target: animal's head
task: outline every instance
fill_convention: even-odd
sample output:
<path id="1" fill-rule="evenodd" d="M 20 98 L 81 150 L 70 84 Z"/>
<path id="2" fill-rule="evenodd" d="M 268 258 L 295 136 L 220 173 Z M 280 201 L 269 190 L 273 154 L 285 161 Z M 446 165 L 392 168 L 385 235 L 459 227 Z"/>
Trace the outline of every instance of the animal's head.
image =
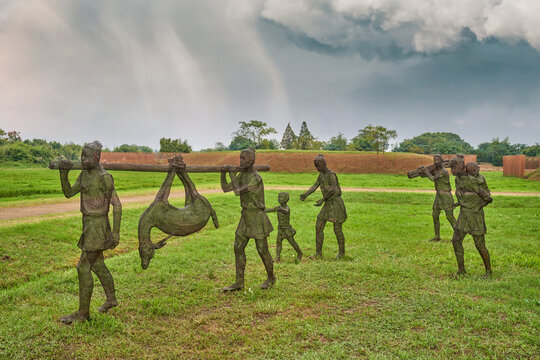
<path id="1" fill-rule="evenodd" d="M 139 247 L 139 253 L 141 260 L 141 265 L 143 269 L 147 269 L 149 265 L 150 261 L 153 257 L 155 252 L 155 247 L 153 246 L 155 245 L 150 242 L 142 244 Z"/>

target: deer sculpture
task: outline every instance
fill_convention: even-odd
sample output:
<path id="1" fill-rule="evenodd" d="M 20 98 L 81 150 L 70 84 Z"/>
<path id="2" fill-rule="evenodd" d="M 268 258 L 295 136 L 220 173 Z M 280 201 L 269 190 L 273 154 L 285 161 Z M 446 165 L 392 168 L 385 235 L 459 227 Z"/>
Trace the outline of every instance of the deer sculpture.
<path id="1" fill-rule="evenodd" d="M 166 177 L 154 200 L 141 216 L 139 220 L 138 229 L 139 253 L 141 260 L 141 265 L 143 269 L 147 269 L 156 249 L 162 248 L 168 239 L 174 236 L 186 236 L 203 229 L 211 216 L 215 227 L 218 228 L 219 224 L 217 216 L 209 201 L 204 197 L 198 193 L 194 184 L 186 171 L 186 166 L 181 156 L 178 155 L 169 159 L 169 169 Z M 183 184 L 185 191 L 185 208 L 178 208 L 169 204 L 168 200 L 170 193 L 171 187 L 175 174 L 179 177 Z M 169 235 L 157 243 L 152 243 L 150 235 L 151 231 L 154 226 Z"/>

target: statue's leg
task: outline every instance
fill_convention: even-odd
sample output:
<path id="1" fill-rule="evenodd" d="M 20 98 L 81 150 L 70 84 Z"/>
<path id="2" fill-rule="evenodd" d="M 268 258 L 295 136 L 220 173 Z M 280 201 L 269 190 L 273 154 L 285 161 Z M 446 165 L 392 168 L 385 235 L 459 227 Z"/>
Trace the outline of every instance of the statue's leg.
<path id="1" fill-rule="evenodd" d="M 194 184 L 190 178 L 186 171 L 182 171 L 177 172 L 177 174 L 180 179 L 181 180 L 185 190 L 185 204 L 186 206 L 194 201 L 199 195 Z"/>
<path id="2" fill-rule="evenodd" d="M 278 235 L 276 239 L 276 256 L 275 260 L 276 262 L 280 262 L 280 256 L 282 249 L 282 242 L 283 240 L 279 234 Z"/>
<path id="3" fill-rule="evenodd" d="M 433 221 L 434 225 L 435 237 L 429 240 L 432 241 L 439 241 L 441 240 L 440 235 L 440 221 L 439 219 L 441 210 L 436 210 L 434 209 L 432 213 Z"/>
<path id="4" fill-rule="evenodd" d="M 484 235 L 474 235 L 473 237 L 475 244 L 475 245 L 483 260 L 486 272 L 486 275 L 491 275 L 492 272 L 489 253 L 485 245 L 485 239 Z"/>
<path id="5" fill-rule="evenodd" d="M 223 289 L 223 291 L 231 291 L 240 290 L 244 288 L 244 275 L 246 263 L 245 248 L 249 240 L 249 238 L 242 236 L 237 234 L 235 239 L 234 248 L 235 256 L 236 278 L 235 283 Z"/>
<path id="6" fill-rule="evenodd" d="M 267 239 L 266 237 L 262 239 L 255 239 L 257 250 L 262 260 L 266 270 L 267 274 L 267 279 L 264 283 L 260 285 L 260 288 L 265 289 L 272 287 L 276 280 L 273 270 L 273 260 L 269 251 L 268 246 Z"/>
<path id="7" fill-rule="evenodd" d="M 335 222 L 334 225 L 334 233 L 335 233 L 338 244 L 338 248 L 339 248 L 338 254 L 336 258 L 338 259 L 342 258 L 345 254 L 345 238 L 342 229 L 342 223 Z"/>
<path id="8" fill-rule="evenodd" d="M 317 218 L 316 227 L 316 252 L 313 258 L 317 259 L 318 258 L 322 258 L 322 252 L 324 237 L 324 230 L 326 223 L 326 221 L 319 218 Z"/>
<path id="9" fill-rule="evenodd" d="M 455 226 L 456 220 L 453 213 L 453 209 L 448 209 L 444 211 L 446 212 L 445 213 L 446 217 L 450 223 L 453 228 L 454 224 Z"/>
<path id="10" fill-rule="evenodd" d="M 296 242 L 294 238 L 294 236 L 291 236 L 288 238 L 287 239 L 293 248 L 297 253 L 297 257 L 295 261 L 297 263 L 299 263 L 301 260 L 303 256 L 303 254 L 299 246 Z"/>
<path id="11" fill-rule="evenodd" d="M 168 200 L 173 180 L 174 180 L 175 171 L 174 168 L 170 168 L 167 174 L 165 179 L 162 184 L 158 192 L 154 201 L 154 202 L 159 201 L 163 201 L 168 202 Z"/>
<path id="12" fill-rule="evenodd" d="M 79 310 L 67 316 L 61 317 L 60 321 L 64 323 L 69 324 L 75 321 L 84 321 L 89 320 L 90 301 L 93 289 L 93 285 L 92 268 L 98 256 L 102 252 L 90 252 L 82 251 L 81 257 L 77 266 L 77 270 L 79 283 Z"/>
<path id="13" fill-rule="evenodd" d="M 118 302 L 115 295 L 115 290 L 113 278 L 110 272 L 106 266 L 104 260 L 103 253 L 101 252 L 96 261 L 92 269 L 92 270 L 98 277 L 103 287 L 104 291 L 106 295 L 106 299 L 105 303 L 98 308 L 98 312 L 105 312 L 109 309 L 118 305 Z"/>
<path id="14" fill-rule="evenodd" d="M 452 237 L 452 242 L 458 266 L 458 274 L 464 274 L 466 273 L 464 263 L 464 257 L 463 240 L 466 235 L 466 233 L 460 230 L 454 230 L 453 239 Z"/>

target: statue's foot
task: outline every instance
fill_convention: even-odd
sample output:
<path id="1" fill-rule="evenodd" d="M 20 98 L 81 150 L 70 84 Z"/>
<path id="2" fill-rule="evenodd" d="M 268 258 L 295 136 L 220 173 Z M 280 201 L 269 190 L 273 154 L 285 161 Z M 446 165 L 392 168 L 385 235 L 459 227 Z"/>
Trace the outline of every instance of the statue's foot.
<path id="1" fill-rule="evenodd" d="M 229 292 L 241 290 L 244 288 L 244 285 L 242 284 L 235 283 L 222 289 L 223 292 Z"/>
<path id="2" fill-rule="evenodd" d="M 301 251 L 300 254 L 299 252 L 296 258 L 295 261 L 296 264 L 300 263 L 303 257 L 303 253 Z"/>
<path id="3" fill-rule="evenodd" d="M 322 254 L 319 254 L 317 253 L 309 258 L 312 260 L 316 260 L 321 259 L 323 258 Z"/>
<path id="4" fill-rule="evenodd" d="M 69 315 L 61 317 L 60 321 L 65 324 L 71 324 L 78 321 L 82 322 L 87 321 L 90 319 L 89 313 L 85 313 L 80 311 L 77 311 Z"/>
<path id="5" fill-rule="evenodd" d="M 102 305 L 98 308 L 98 311 L 102 313 L 104 313 L 108 311 L 111 308 L 118 306 L 118 301 L 115 299 L 111 299 L 113 300 L 108 300 Z"/>
<path id="6" fill-rule="evenodd" d="M 339 260 L 344 257 L 345 254 L 343 253 L 338 253 L 337 257 L 336 255 L 336 260 Z"/>
<path id="7" fill-rule="evenodd" d="M 464 270 L 458 270 L 457 275 L 460 276 L 467 274 L 465 273 L 467 272 L 463 269 Z"/>
<path id="8" fill-rule="evenodd" d="M 441 238 L 439 237 L 435 237 L 431 239 L 428 241 L 435 242 L 441 241 Z"/>
<path id="9" fill-rule="evenodd" d="M 264 283 L 263 282 L 260 286 L 261 289 L 268 289 L 272 287 L 275 283 L 276 281 L 276 277 L 267 279 Z"/>
<path id="10" fill-rule="evenodd" d="M 486 270 L 486 273 L 481 277 L 488 279 L 492 277 L 492 270 L 490 269 L 488 270 Z"/>

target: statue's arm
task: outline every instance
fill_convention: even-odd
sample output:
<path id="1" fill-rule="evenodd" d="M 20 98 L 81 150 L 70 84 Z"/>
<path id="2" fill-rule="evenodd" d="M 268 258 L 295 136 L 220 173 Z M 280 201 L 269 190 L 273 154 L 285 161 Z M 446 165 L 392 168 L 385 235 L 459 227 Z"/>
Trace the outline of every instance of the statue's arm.
<path id="1" fill-rule="evenodd" d="M 79 175 L 74 185 L 72 187 L 70 183 L 68 175 L 69 174 L 69 170 L 59 170 L 62 190 L 66 198 L 70 198 L 72 197 L 81 191 L 81 179 L 82 173 Z"/>
<path id="2" fill-rule="evenodd" d="M 290 208 L 287 206 L 278 206 L 278 207 L 277 211 L 285 214 L 289 214 L 290 212 Z"/>
<path id="3" fill-rule="evenodd" d="M 276 207 L 269 208 L 265 208 L 265 212 L 269 213 L 270 212 L 276 212 L 282 207 L 280 206 L 274 206 Z"/>
<path id="4" fill-rule="evenodd" d="M 237 196 L 253 191 L 257 190 L 261 185 L 262 187 L 262 178 L 256 173 L 255 175 L 251 177 L 250 181 L 246 184 L 242 185 L 240 185 L 238 181 L 233 182 L 234 189 L 235 193 Z M 236 177 L 235 180 L 237 180 Z"/>
<path id="5" fill-rule="evenodd" d="M 233 191 L 233 187 L 232 182 L 227 182 L 226 176 L 227 172 L 223 171 L 221 173 L 221 187 L 223 192 L 228 192 Z M 232 181 L 232 176 L 231 178 Z M 231 175 L 233 176 L 235 175 Z"/>
<path id="6" fill-rule="evenodd" d="M 319 176 L 313 186 L 310 187 L 307 191 L 300 195 L 300 200 L 303 201 L 311 194 L 315 191 L 316 191 L 320 184 Z"/>
<path id="7" fill-rule="evenodd" d="M 115 190 L 114 185 L 114 180 L 110 174 L 105 177 L 105 181 L 106 189 L 110 203 L 113 208 L 113 228 L 112 230 L 115 247 L 119 243 L 120 235 L 120 230 L 122 210 L 122 206 L 119 198 Z"/>

